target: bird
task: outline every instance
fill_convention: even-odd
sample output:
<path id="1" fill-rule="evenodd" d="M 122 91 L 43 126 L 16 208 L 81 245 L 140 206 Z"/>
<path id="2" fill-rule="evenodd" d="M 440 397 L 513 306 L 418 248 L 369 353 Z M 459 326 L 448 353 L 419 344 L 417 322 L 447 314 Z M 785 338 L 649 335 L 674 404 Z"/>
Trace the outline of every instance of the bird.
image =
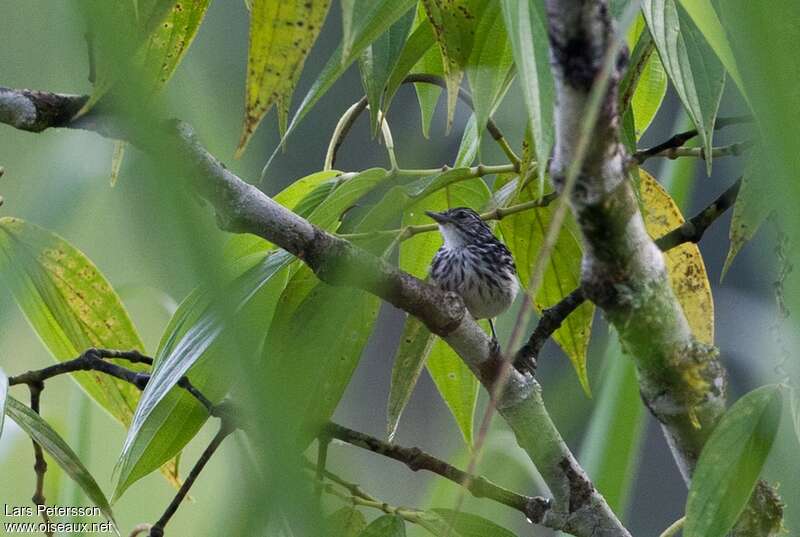
<path id="1" fill-rule="evenodd" d="M 493 340 L 497 340 L 492 320 L 510 307 L 519 291 L 516 268 L 511 252 L 493 233 L 475 210 L 465 207 L 456 207 L 443 212 L 425 211 L 437 223 L 444 242 L 433 258 L 429 272 L 429 281 L 443 290 L 454 292 L 461 296 L 469 313 L 476 319 L 489 319 Z"/>

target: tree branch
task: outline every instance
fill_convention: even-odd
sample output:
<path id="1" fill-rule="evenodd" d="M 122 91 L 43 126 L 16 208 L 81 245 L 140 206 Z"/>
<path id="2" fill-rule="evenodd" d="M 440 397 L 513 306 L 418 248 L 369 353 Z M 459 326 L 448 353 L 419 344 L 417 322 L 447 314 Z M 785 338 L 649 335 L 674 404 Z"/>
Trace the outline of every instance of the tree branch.
<path id="1" fill-rule="evenodd" d="M 34 468 L 36 477 L 36 484 L 35 491 L 31 499 L 36 506 L 46 506 L 46 501 L 44 494 L 44 480 L 47 469 L 47 466 L 41 446 L 34 440 L 32 439 L 35 458 Z M 42 381 L 29 383 L 28 385 L 30 393 L 31 408 L 36 414 L 40 414 L 40 398 L 41 394 L 44 389 L 44 383 Z M 47 528 L 45 534 L 52 537 L 53 533 L 49 528 L 50 524 L 50 519 L 46 511 L 42 511 L 42 518 Z"/>
<path id="2" fill-rule="evenodd" d="M 706 160 L 705 147 L 692 147 L 678 146 L 664 149 L 656 153 L 651 153 L 647 150 L 635 153 L 634 158 L 638 164 L 641 164 L 650 158 L 657 157 L 665 158 L 673 160 L 683 157 L 691 157 Z M 739 156 L 743 154 L 753 146 L 753 142 L 746 141 L 712 148 L 712 158 L 728 156 Z"/>
<path id="3" fill-rule="evenodd" d="M 524 514 L 532 523 L 541 524 L 556 530 L 563 529 L 546 517 L 551 505 L 550 499 L 520 495 L 497 485 L 484 477 L 471 475 L 417 448 L 408 448 L 388 443 L 368 435 L 334 423 L 329 423 L 324 431 L 330 437 L 395 460 L 404 464 L 413 471 L 425 470 L 434 473 L 466 488 L 474 496 L 480 498 L 488 498 L 508 506 Z"/>
<path id="4" fill-rule="evenodd" d="M 179 175 L 187 178 L 188 186 L 215 207 L 219 228 L 230 232 L 255 234 L 281 247 L 305 262 L 323 282 L 333 285 L 343 285 L 362 289 L 419 318 L 431 331 L 444 339 L 450 345 L 486 388 L 494 386 L 501 363 L 497 347 L 467 312 L 459 295 L 443 291 L 404 272 L 348 242 L 318 228 L 274 201 L 254 186 L 241 180 L 204 149 L 189 125 L 171 121 L 167 126 L 133 125 L 126 118 L 92 112 L 72 123 L 60 126 L 93 130 L 101 134 L 127 139 L 157 159 L 167 154 L 176 161 Z M 545 408 L 538 382 L 531 376 L 512 370 L 502 392 L 497 399 L 497 408 L 514 433 L 518 442 L 538 468 L 555 498 L 549 516 L 560 517 L 565 530 L 579 537 L 628 537 L 628 533 L 594 487 L 561 437 Z M 0 118 L 13 125 L 18 114 L 38 110 L 37 95 L 4 89 L 0 94 Z M 35 112 L 32 120 L 42 121 Z"/>
<path id="5" fill-rule="evenodd" d="M 569 201 L 583 237 L 582 288 L 585 295 L 603 310 L 618 332 L 623 345 L 636 361 L 641 395 L 646 405 L 661 424 L 683 476 L 688 481 L 705 442 L 725 410 L 725 372 L 714 348 L 702 344 L 694 339 L 683 311 L 671 288 L 660 249 L 648 235 L 630 182 L 626 180 L 625 151 L 619 140 L 619 116 L 616 84 L 612 84 L 605 98 L 591 144 Z M 557 188 L 561 188 L 574 153 L 593 82 L 602 69 L 601 58 L 613 39 L 613 29 L 606 0 L 546 0 L 552 63 L 556 90 L 556 139 L 550 173 Z M 739 527 L 740 535 L 769 535 L 782 526 L 775 495 L 761 494 L 757 490 Z M 679 136 L 647 152 L 657 154 L 671 144 L 679 146 Z M 624 62 L 621 58 L 616 77 L 620 77 Z"/>
<path id="6" fill-rule="evenodd" d="M 649 158 L 667 152 L 672 149 L 680 147 L 698 135 L 697 129 L 692 129 L 676 134 L 667 140 L 651 148 L 635 152 L 634 157 L 640 164 Z M 753 122 L 752 116 L 735 116 L 726 118 L 718 118 L 715 123 L 714 129 L 719 130 L 730 126 Z"/>

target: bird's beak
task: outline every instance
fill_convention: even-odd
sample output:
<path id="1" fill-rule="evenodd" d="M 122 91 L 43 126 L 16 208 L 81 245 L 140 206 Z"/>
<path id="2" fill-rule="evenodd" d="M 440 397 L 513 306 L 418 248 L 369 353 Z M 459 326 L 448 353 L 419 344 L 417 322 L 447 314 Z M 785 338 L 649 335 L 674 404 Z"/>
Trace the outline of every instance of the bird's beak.
<path id="1" fill-rule="evenodd" d="M 438 223 L 442 224 L 450 222 L 450 218 L 445 214 L 431 211 L 425 211 L 426 215 L 428 216 Z"/>

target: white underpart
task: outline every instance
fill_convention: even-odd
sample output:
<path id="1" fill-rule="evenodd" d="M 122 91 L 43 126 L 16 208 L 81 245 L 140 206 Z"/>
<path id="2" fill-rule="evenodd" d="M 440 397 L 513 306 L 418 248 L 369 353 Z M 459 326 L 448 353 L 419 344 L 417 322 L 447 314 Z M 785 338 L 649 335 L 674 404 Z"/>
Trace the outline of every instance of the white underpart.
<path id="1" fill-rule="evenodd" d="M 447 248 L 454 249 L 458 248 L 466 244 L 460 232 L 455 227 L 453 224 L 445 223 L 446 224 L 439 223 L 438 226 L 441 233 L 444 239 L 444 243 Z"/>

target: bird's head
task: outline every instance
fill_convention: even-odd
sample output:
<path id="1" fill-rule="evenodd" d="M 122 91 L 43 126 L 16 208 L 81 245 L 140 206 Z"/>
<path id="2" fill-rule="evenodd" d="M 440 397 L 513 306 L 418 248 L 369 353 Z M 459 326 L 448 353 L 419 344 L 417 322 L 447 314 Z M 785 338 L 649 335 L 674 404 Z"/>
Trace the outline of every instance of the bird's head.
<path id="1" fill-rule="evenodd" d="M 469 208 L 459 207 L 440 212 L 426 211 L 426 214 L 436 222 L 444 239 L 446 248 L 455 248 L 470 244 L 481 243 L 494 238 L 492 232 L 480 217 L 478 213 Z"/>

